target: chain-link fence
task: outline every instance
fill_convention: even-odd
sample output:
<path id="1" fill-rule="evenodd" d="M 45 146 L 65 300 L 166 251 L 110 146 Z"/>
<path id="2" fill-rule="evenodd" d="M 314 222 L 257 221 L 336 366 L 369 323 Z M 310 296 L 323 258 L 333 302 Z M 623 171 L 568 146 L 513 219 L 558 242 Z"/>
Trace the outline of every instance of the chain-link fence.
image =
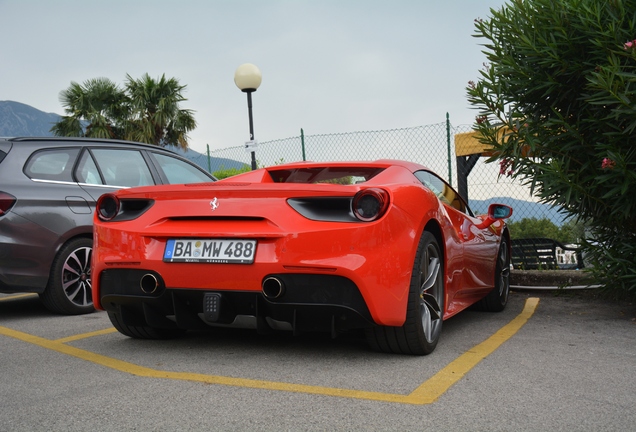
<path id="1" fill-rule="evenodd" d="M 257 166 L 262 167 L 303 160 L 314 161 L 328 161 L 394 159 L 408 160 L 419 163 L 438 173 L 468 198 L 470 207 L 477 213 L 485 213 L 489 204 L 495 202 L 511 205 L 515 209 L 511 222 L 526 218 L 548 219 L 558 225 L 563 224 L 563 216 L 556 210 L 547 205 L 538 203 L 528 188 L 500 173 L 499 163 L 486 163 L 486 157 L 456 155 L 456 136 L 472 131 L 470 125 L 453 126 L 448 121 L 430 125 L 388 130 L 311 135 L 306 135 L 301 129 L 300 136 L 259 143 L 256 149 Z M 220 170 L 251 166 L 251 153 L 241 146 L 211 151 L 210 156 L 202 155 L 195 162 L 213 172 Z M 460 169 L 465 171 L 458 174 L 458 160 Z M 467 181 L 462 185 L 462 178 Z"/>

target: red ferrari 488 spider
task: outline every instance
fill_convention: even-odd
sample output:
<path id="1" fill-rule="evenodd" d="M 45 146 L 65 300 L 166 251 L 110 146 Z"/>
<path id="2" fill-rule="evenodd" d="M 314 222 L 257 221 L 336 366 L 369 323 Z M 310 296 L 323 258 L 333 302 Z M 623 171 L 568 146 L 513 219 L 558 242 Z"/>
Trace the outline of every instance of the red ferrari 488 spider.
<path id="1" fill-rule="evenodd" d="M 103 195 L 98 202 L 94 227 L 93 278 L 93 299 L 95 307 L 106 310 L 115 328 L 123 334 L 135 338 L 168 338 L 190 329 L 203 329 L 216 326 L 254 328 L 262 332 L 274 330 L 338 332 L 364 328 L 371 347 L 381 351 L 423 355 L 433 351 L 439 340 L 443 321 L 474 304 L 484 310 L 499 311 L 505 307 L 509 294 L 510 238 L 503 220 L 513 214 L 510 206 L 491 204 L 487 215 L 475 216 L 464 201 L 443 179 L 419 164 L 390 160 L 373 162 L 293 163 L 263 168 L 212 183 L 140 187 Z"/>

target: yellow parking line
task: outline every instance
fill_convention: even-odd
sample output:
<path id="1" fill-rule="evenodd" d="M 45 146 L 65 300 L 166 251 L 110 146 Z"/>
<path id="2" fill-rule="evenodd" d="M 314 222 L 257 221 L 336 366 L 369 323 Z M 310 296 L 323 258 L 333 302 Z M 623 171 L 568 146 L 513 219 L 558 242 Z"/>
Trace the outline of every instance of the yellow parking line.
<path id="1" fill-rule="evenodd" d="M 419 403 L 429 403 L 433 402 L 450 388 L 454 384 L 462 378 L 475 366 L 482 360 L 495 351 L 496 349 L 520 330 L 533 314 L 539 302 L 539 298 L 527 298 L 523 311 L 514 319 L 486 340 L 467 351 L 413 391 L 409 396 L 417 400 L 424 400 L 428 401 Z"/>
<path id="2" fill-rule="evenodd" d="M 62 343 L 66 343 L 83 339 L 112 333 L 117 332 L 117 330 L 113 327 L 110 328 L 91 332 L 85 333 L 62 338 L 55 340 L 55 342 Z"/>
<path id="3" fill-rule="evenodd" d="M 119 371 L 142 377 L 159 378 L 190 381 L 231 386 L 302 393 L 389 402 L 424 405 L 432 403 L 436 400 L 483 359 L 493 352 L 502 344 L 513 336 L 528 320 L 533 314 L 539 302 L 538 298 L 529 298 L 520 314 L 490 337 L 460 356 L 408 395 L 404 395 L 287 383 L 182 372 L 162 371 L 134 364 L 66 345 L 59 340 L 53 341 L 24 333 L 0 326 L 0 334 L 101 365 Z"/>
<path id="4" fill-rule="evenodd" d="M 30 293 L 25 293 L 27 294 L 22 294 L 12 295 L 0 297 L 0 301 L 5 301 L 23 298 L 34 297 L 38 296 L 36 295 L 38 294 Z"/>

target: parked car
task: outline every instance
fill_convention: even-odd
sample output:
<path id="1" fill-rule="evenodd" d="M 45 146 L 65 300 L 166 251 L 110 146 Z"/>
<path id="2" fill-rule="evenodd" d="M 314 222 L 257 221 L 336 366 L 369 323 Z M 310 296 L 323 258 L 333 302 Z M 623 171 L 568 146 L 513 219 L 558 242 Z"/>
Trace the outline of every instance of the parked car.
<path id="1" fill-rule="evenodd" d="M 104 193 L 135 186 L 216 181 L 214 177 L 186 159 L 172 152 L 156 146 L 122 141 L 75 138 L 0 138 L 0 293 L 37 292 L 47 309 L 64 314 L 90 313 L 93 309 L 91 290 L 92 223 L 97 199 Z"/>
<path id="2" fill-rule="evenodd" d="M 154 339 L 178 336 L 183 330 L 222 327 L 250 327 L 265 332 L 273 330 L 338 332 L 364 328 L 371 346 L 381 351 L 422 355 L 433 351 L 439 340 L 443 320 L 474 304 L 491 311 L 501 311 L 507 303 L 509 288 L 510 250 L 509 234 L 503 221 L 513 213 L 510 206 L 491 204 L 487 215 L 475 216 L 465 202 L 443 179 L 424 167 L 414 163 L 386 160 L 373 162 L 295 163 L 260 169 L 198 187 L 178 185 L 122 190 L 101 196 L 95 212 L 93 301 L 97 308 L 106 310 L 116 330 L 129 337 Z"/>

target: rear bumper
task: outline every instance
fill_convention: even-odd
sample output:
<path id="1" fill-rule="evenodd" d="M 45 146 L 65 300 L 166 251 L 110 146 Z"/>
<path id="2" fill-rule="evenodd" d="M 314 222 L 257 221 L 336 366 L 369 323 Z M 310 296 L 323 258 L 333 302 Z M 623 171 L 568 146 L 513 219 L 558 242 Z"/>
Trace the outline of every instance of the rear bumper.
<path id="1" fill-rule="evenodd" d="M 333 334 L 357 328 L 372 327 L 373 320 L 360 292 L 352 281 L 341 276 L 314 274 L 291 274 L 267 275 L 281 281 L 284 288 L 282 294 L 275 298 L 268 298 L 260 291 L 220 290 L 173 288 L 167 287 L 158 273 L 139 269 L 111 269 L 100 273 L 100 303 L 105 310 L 118 314 L 126 325 L 199 330 L 216 326 L 250 328 L 265 332 L 272 330 L 290 330 L 295 333 L 310 331 L 327 331 Z M 142 283 L 142 278 L 150 273 L 158 282 L 154 288 Z"/>
<path id="2" fill-rule="evenodd" d="M 0 292 L 43 292 L 47 285 L 51 266 L 60 240 L 57 234 L 12 212 L 11 212 L 0 219 Z"/>
<path id="3" fill-rule="evenodd" d="M 48 271 L 44 272 L 39 263 L 29 258 L 9 257 L 0 257 L 0 292 L 4 293 L 29 292 L 42 293 L 47 286 L 49 275 Z"/>

